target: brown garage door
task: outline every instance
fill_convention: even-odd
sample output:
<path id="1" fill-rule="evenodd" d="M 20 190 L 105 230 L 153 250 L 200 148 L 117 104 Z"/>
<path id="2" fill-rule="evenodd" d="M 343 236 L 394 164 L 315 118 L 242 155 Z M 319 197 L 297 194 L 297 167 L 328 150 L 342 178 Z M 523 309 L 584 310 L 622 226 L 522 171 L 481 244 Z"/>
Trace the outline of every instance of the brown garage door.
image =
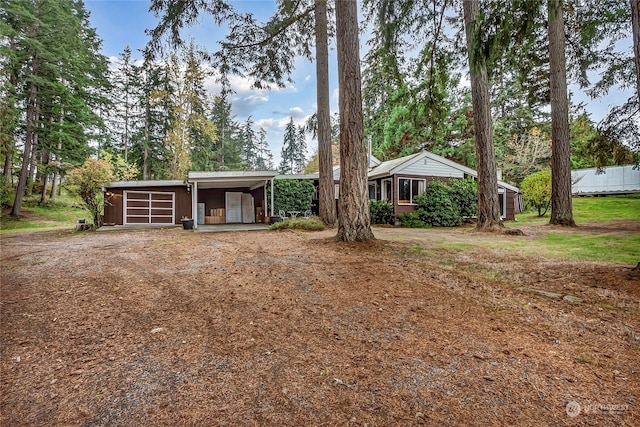
<path id="1" fill-rule="evenodd" d="M 124 209 L 124 224 L 173 224 L 175 212 L 175 192 L 130 191 L 124 191 L 123 197 L 124 201 L 123 205 Z"/>

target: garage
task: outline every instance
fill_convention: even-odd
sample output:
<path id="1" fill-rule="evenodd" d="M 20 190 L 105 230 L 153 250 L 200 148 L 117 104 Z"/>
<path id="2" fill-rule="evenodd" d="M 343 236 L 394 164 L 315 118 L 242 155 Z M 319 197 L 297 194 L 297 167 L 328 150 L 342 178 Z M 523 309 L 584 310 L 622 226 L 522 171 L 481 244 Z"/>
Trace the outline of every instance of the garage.
<path id="1" fill-rule="evenodd" d="M 175 213 L 175 192 L 146 191 L 123 191 L 124 215 L 124 224 L 173 224 Z"/>
<path id="2" fill-rule="evenodd" d="M 109 225 L 139 225 L 156 226 L 181 225 L 181 219 L 185 217 L 192 218 L 190 185 L 183 181 L 173 180 L 155 180 L 153 181 L 125 181 L 111 182 L 104 190 L 104 224 Z"/>

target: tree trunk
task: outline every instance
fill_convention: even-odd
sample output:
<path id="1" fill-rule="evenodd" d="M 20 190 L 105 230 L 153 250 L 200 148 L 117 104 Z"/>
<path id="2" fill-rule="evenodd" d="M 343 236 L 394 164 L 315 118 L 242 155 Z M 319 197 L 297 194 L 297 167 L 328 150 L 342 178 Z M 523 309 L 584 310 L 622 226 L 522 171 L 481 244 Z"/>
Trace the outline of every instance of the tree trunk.
<path id="1" fill-rule="evenodd" d="M 463 5 L 467 46 L 468 50 L 475 136 L 475 144 L 477 163 L 478 200 L 478 219 L 476 228 L 482 230 L 492 230 L 503 227 L 500 216 L 497 180 L 497 172 L 493 140 L 493 133 L 487 70 L 484 56 L 473 54 L 480 49 L 475 49 L 475 33 L 477 25 L 476 21 L 479 15 L 479 2 L 475 0 L 464 0 Z"/>
<path id="2" fill-rule="evenodd" d="M 550 65 L 550 91 L 552 132 L 552 186 L 550 223 L 559 225 L 574 226 L 572 206 L 571 171 L 567 92 L 565 46 L 565 39 L 562 0 L 548 0 L 549 61 Z"/>
<path id="3" fill-rule="evenodd" d="M 339 83 L 340 129 L 340 146 L 341 174 L 339 196 L 338 232 L 336 238 L 341 241 L 366 241 L 374 238 L 370 223 L 367 189 L 367 175 L 368 169 L 367 152 L 363 138 L 363 120 L 357 10 L 357 3 L 353 1 L 337 1 L 335 5 L 336 15 L 336 29 Z"/>
<path id="4" fill-rule="evenodd" d="M 42 151 L 42 158 L 43 170 L 40 174 L 40 178 L 42 186 L 40 201 L 40 204 L 44 204 L 46 201 L 47 190 L 48 180 L 48 175 L 47 166 L 49 165 L 50 153 L 47 151 Z"/>
<path id="5" fill-rule="evenodd" d="M 634 57 L 635 61 L 637 93 L 638 101 L 640 106 L 640 0 L 630 0 L 631 2 L 632 31 L 633 37 L 633 41 Z"/>
<path id="6" fill-rule="evenodd" d="M 52 181 L 52 185 L 51 190 L 49 194 L 50 201 L 54 201 L 56 198 L 57 183 L 60 175 L 59 174 L 57 170 L 53 173 Z"/>
<path id="7" fill-rule="evenodd" d="M 27 180 L 29 173 L 29 166 L 31 162 L 31 157 L 32 146 L 36 136 L 36 129 L 39 112 L 38 111 L 38 89 L 36 83 L 32 81 L 30 84 L 29 96 L 27 108 L 25 140 L 23 152 L 23 158 L 20 177 L 17 188 L 11 215 L 15 216 L 19 216 L 21 212 L 22 202 L 27 184 Z M 38 55 L 34 55 L 32 62 L 32 71 L 35 73 L 39 66 Z"/>
<path id="8" fill-rule="evenodd" d="M 29 169 L 27 182 L 26 195 L 30 197 L 33 193 L 34 186 L 36 181 L 36 175 L 39 152 L 37 151 L 38 141 L 38 133 L 36 132 L 33 136 L 31 151 L 31 158 L 29 164 Z M 38 119 L 36 117 L 36 122 Z"/>
<path id="9" fill-rule="evenodd" d="M 13 147 L 9 150 L 7 150 L 4 164 L 3 173 L 3 177 L 6 182 L 11 183 L 13 182 L 12 172 L 13 164 L 12 160 L 14 148 Z"/>
<path id="10" fill-rule="evenodd" d="M 316 58 L 317 97 L 318 145 L 319 181 L 319 217 L 326 225 L 333 225 L 336 221 L 336 213 L 331 142 L 330 107 L 329 73 L 328 64 L 327 4 L 326 0 L 315 0 L 315 28 Z"/>

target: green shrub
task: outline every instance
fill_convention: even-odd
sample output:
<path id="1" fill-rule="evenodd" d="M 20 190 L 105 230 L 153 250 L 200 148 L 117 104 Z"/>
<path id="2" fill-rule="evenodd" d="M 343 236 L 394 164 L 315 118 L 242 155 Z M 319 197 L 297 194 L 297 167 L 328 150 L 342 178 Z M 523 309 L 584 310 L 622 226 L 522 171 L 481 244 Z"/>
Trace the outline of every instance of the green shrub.
<path id="1" fill-rule="evenodd" d="M 417 210 L 419 219 L 426 224 L 433 226 L 439 226 L 450 227 L 462 225 L 462 216 L 460 208 L 454 201 L 451 194 L 452 193 L 450 184 L 443 181 L 430 181 L 427 186 L 426 192 L 416 197 L 415 200 L 418 205 Z"/>
<path id="2" fill-rule="evenodd" d="M 274 223 L 270 227 L 271 230 L 277 230 L 292 229 L 312 231 L 320 231 L 324 230 L 325 226 L 323 222 L 316 218 L 297 218 L 295 219 L 290 219 Z"/>
<path id="3" fill-rule="evenodd" d="M 401 222 L 402 227 L 417 228 L 425 228 L 430 226 L 424 223 L 420 218 L 420 213 L 417 211 L 408 213 L 400 214 L 399 219 Z"/>
<path id="4" fill-rule="evenodd" d="M 528 207 L 537 209 L 539 217 L 544 216 L 549 208 L 551 203 L 551 169 L 546 169 L 527 176 L 522 182 L 520 188 L 523 194 L 524 201 Z"/>
<path id="5" fill-rule="evenodd" d="M 278 179 L 274 181 L 274 205 L 276 214 L 279 210 L 289 211 L 295 211 L 304 212 L 311 209 L 312 205 L 312 196 L 315 189 L 312 180 Z M 267 198 L 270 199 L 270 194 Z"/>
<path id="6" fill-rule="evenodd" d="M 370 199 L 369 204 L 371 223 L 374 224 L 395 224 L 395 219 L 393 211 L 393 206 L 387 201 L 383 200 L 379 201 L 371 201 Z"/>
<path id="7" fill-rule="evenodd" d="M 473 217 L 477 215 L 477 203 L 478 197 L 477 182 L 470 178 L 463 180 L 454 179 L 449 181 L 450 187 L 450 194 L 453 201 L 458 207 L 463 218 L 468 217 Z"/>

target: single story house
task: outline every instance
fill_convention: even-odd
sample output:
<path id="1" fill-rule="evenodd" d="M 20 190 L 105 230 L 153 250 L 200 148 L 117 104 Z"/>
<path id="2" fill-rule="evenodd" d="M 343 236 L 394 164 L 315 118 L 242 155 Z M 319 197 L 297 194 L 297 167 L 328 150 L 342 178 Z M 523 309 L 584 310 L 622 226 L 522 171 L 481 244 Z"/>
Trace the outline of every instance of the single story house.
<path id="1" fill-rule="evenodd" d="M 414 201 L 414 197 L 425 191 L 428 182 L 434 180 L 440 180 L 452 178 L 459 179 L 472 178 L 477 179 L 477 171 L 427 151 L 423 151 L 411 155 L 379 163 L 370 170 L 368 176 L 369 196 L 371 200 L 388 200 L 393 206 L 395 215 L 414 211 L 417 205 Z M 498 194 L 500 201 L 500 213 L 502 218 L 506 220 L 515 220 L 515 215 L 519 210 L 519 189 L 498 179 Z"/>
<path id="2" fill-rule="evenodd" d="M 477 171 L 427 151 L 422 152 L 383 162 L 371 156 L 369 164 L 368 180 L 369 198 L 374 201 L 385 200 L 392 204 L 395 216 L 416 210 L 417 205 L 412 198 L 425 191 L 427 183 L 432 180 L 477 178 Z M 522 204 L 519 189 L 498 179 L 498 194 L 500 201 L 500 215 L 505 220 L 515 220 L 515 214 L 520 212 Z M 340 174 L 340 167 L 336 165 L 333 169 L 336 199 L 338 198 Z M 317 188 L 318 173 L 303 175 L 294 175 L 289 177 L 297 179 L 314 179 Z M 316 194 L 313 200 L 318 199 Z"/>
<path id="3" fill-rule="evenodd" d="M 187 181 L 124 181 L 112 182 L 104 189 L 105 201 L 104 223 L 122 225 L 180 225 L 183 218 L 194 218 L 194 225 L 232 223 L 251 223 L 263 221 L 264 216 L 274 216 L 273 200 L 267 200 L 268 194 L 273 195 L 273 179 L 309 179 L 314 181 L 317 189 L 318 173 L 299 175 L 279 175 L 274 171 L 251 171 L 201 172 L 193 171 L 188 173 Z M 425 151 L 382 163 L 371 156 L 368 178 L 370 200 L 388 200 L 393 206 L 395 215 L 413 211 L 416 207 L 414 197 L 424 191 L 428 181 L 436 179 L 463 179 L 467 177 L 477 178 L 476 171 L 429 152 Z M 514 220 L 519 200 L 519 189 L 498 180 L 501 216 L 506 220 Z M 339 192 L 340 169 L 337 165 L 333 170 L 336 200 Z M 313 199 L 317 202 L 317 192 Z"/>
<path id="4" fill-rule="evenodd" d="M 624 166 L 610 166 L 602 168 L 590 168 L 571 171 L 572 179 L 572 192 L 574 196 L 591 196 L 602 195 L 625 194 L 640 193 L 640 169 L 631 164 Z"/>

